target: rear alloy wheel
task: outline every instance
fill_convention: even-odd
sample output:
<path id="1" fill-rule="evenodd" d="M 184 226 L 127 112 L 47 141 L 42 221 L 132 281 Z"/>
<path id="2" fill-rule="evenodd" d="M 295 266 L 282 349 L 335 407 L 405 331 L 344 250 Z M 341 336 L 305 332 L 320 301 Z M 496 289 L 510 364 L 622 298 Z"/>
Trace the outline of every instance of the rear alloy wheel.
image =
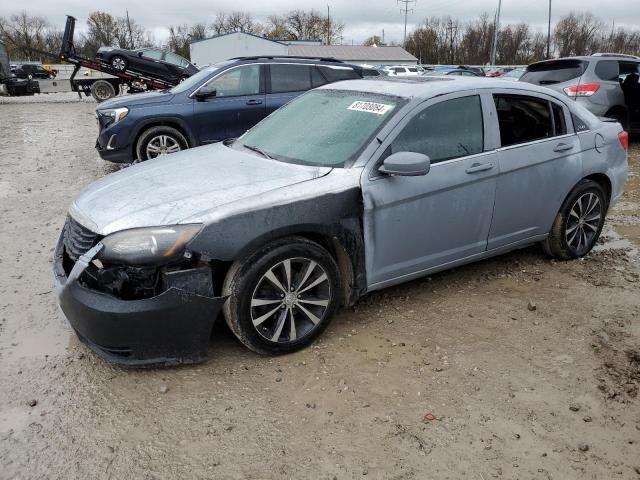
<path id="1" fill-rule="evenodd" d="M 232 266 L 225 281 L 224 293 L 230 297 L 224 308 L 225 317 L 231 329 L 241 342 L 258 353 L 269 354 L 295 351 L 311 343 L 327 326 L 339 303 L 339 275 L 336 263 L 326 250 L 317 244 L 303 238 L 293 237 L 266 246 L 258 252 Z"/>
<path id="2" fill-rule="evenodd" d="M 127 67 L 127 62 L 125 58 L 121 56 L 117 55 L 112 57 L 110 63 L 112 67 L 116 70 L 121 71 L 125 71 Z"/>
<path id="3" fill-rule="evenodd" d="M 543 243 L 543 247 L 546 252 L 555 258 L 565 260 L 577 258 L 584 256 L 593 248 L 603 228 L 607 207 L 604 191 L 599 184 L 591 180 L 582 180 L 572 191 L 563 204 L 555 220 L 548 238 Z"/>
<path id="4" fill-rule="evenodd" d="M 188 148 L 188 143 L 184 135 L 175 128 L 168 126 L 158 126 L 147 129 L 139 138 L 136 146 L 137 160 L 144 161 L 168 154 L 175 153 Z"/>

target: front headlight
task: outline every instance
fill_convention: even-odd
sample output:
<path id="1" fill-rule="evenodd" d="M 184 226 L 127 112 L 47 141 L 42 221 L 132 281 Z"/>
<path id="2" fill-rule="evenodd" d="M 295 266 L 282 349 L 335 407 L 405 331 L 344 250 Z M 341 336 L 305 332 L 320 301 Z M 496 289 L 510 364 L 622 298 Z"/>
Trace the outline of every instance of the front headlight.
<path id="1" fill-rule="evenodd" d="M 103 248 L 99 254 L 99 260 L 114 264 L 145 265 L 165 263 L 180 256 L 184 253 L 186 244 L 194 238 L 202 228 L 202 224 L 190 224 L 161 227 L 138 228 L 117 232 L 107 236 L 101 241 Z"/>
<path id="2" fill-rule="evenodd" d="M 109 118 L 108 124 L 114 124 L 124 119 L 128 115 L 129 109 L 126 107 L 120 107 L 120 108 L 100 110 L 97 110 L 97 113 L 102 116 Z"/>

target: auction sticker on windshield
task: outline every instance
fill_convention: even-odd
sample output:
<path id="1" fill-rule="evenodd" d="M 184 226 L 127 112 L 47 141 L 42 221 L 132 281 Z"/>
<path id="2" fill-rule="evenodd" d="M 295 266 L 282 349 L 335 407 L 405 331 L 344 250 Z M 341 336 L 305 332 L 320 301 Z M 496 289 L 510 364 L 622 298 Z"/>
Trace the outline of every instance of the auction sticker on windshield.
<path id="1" fill-rule="evenodd" d="M 380 115 L 383 115 L 393 108 L 393 105 L 372 102 L 362 101 L 355 101 L 347 108 L 350 110 L 364 112 L 372 113 Z"/>

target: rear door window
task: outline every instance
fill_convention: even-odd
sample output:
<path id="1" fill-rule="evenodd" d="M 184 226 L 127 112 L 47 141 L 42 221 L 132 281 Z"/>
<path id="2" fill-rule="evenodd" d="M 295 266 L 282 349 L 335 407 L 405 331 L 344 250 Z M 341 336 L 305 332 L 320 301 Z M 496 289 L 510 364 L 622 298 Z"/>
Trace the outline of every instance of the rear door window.
<path id="1" fill-rule="evenodd" d="M 426 108 L 411 119 L 392 143 L 390 154 L 405 151 L 427 154 L 433 163 L 479 153 L 483 151 L 484 131 L 480 96 L 474 95 L 443 101 Z"/>
<path id="2" fill-rule="evenodd" d="M 163 51 L 159 50 L 149 49 L 151 50 L 143 50 L 143 56 L 146 58 L 154 60 L 162 60 L 164 53 Z"/>
<path id="3" fill-rule="evenodd" d="M 520 79 L 529 83 L 540 85 L 550 85 L 558 83 L 562 83 L 580 77 L 584 72 L 588 63 L 580 60 L 558 60 L 552 61 L 542 62 L 530 65 Z"/>
<path id="4" fill-rule="evenodd" d="M 311 67 L 308 65 L 282 64 L 270 64 L 271 93 L 278 93 L 304 91 L 308 90 L 312 88 L 311 81 Z"/>
<path id="5" fill-rule="evenodd" d="M 499 127 L 502 146 L 506 146 L 524 143 L 546 138 L 552 137 L 554 133 L 549 101 L 538 98 L 521 95 L 515 95 L 493 94 L 498 117 Z"/>

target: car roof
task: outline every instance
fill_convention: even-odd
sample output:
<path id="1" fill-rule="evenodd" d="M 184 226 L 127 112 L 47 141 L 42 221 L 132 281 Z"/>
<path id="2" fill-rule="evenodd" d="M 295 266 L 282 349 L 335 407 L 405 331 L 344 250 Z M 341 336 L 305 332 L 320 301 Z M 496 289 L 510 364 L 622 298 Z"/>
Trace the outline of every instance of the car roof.
<path id="1" fill-rule="evenodd" d="M 529 92 L 536 93 L 542 93 L 558 98 L 562 97 L 551 89 L 527 83 L 512 84 L 499 79 L 484 77 L 429 76 L 425 75 L 413 77 L 370 77 L 366 79 L 343 81 L 321 86 L 320 89 L 329 89 L 364 92 L 401 97 L 411 99 L 426 99 L 445 94 L 468 90 L 493 88 L 498 89 L 509 89 L 518 90 L 523 93 Z"/>
<path id="2" fill-rule="evenodd" d="M 228 60 L 240 63 L 292 63 L 315 64 L 342 67 L 360 68 L 359 66 L 343 62 L 343 61 L 330 57 L 312 57 L 298 56 L 276 55 L 272 56 L 268 55 L 262 56 L 255 56 L 235 57 Z"/>

